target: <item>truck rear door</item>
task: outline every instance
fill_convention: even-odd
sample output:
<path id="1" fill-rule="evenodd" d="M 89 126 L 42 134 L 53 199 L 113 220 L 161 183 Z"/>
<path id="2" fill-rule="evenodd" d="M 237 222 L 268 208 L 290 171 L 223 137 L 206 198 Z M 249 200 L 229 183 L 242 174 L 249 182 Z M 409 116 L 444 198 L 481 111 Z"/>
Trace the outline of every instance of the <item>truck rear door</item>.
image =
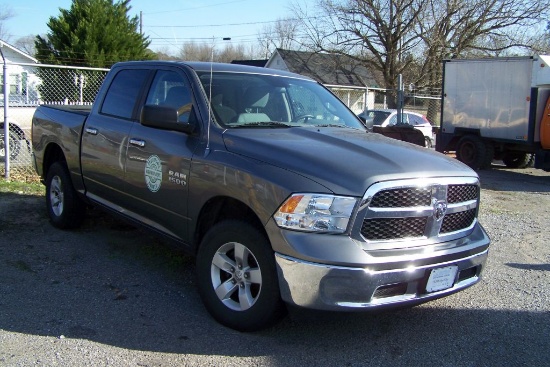
<path id="1" fill-rule="evenodd" d="M 104 98 L 97 102 L 100 106 L 94 106 L 94 109 L 86 121 L 82 137 L 81 148 L 81 164 L 84 183 L 89 197 L 111 208 L 119 208 L 123 203 L 125 188 L 125 171 L 128 137 L 130 131 L 137 117 L 138 102 L 148 79 L 151 74 L 151 70 L 145 69 L 121 69 L 113 77 Z"/>

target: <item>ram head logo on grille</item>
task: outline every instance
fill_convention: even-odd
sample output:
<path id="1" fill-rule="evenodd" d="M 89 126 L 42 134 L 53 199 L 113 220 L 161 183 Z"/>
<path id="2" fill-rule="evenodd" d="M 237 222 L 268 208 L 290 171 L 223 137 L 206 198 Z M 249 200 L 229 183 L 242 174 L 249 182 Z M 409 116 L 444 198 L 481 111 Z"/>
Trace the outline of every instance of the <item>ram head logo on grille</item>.
<path id="1" fill-rule="evenodd" d="M 438 201 L 434 203 L 434 207 L 433 216 L 436 221 L 441 221 L 445 215 L 447 210 L 447 202 L 443 201 Z"/>

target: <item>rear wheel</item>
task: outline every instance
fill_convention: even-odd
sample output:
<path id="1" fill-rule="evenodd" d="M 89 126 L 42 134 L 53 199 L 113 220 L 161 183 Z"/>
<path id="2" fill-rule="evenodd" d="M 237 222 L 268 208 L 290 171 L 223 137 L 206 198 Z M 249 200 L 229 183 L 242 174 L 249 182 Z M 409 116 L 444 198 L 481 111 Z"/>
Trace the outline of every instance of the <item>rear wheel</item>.
<path id="1" fill-rule="evenodd" d="M 494 146 L 491 142 L 484 142 L 485 152 L 484 161 L 481 167 L 481 169 L 485 169 L 490 168 L 495 155 L 495 151 Z"/>
<path id="2" fill-rule="evenodd" d="M 81 199 L 77 195 L 72 183 L 66 164 L 63 162 L 56 162 L 49 168 L 46 180 L 46 200 L 47 210 L 51 223 L 56 227 L 62 229 L 68 229 L 77 227 L 81 222 L 84 216 L 85 206 Z"/>
<path id="3" fill-rule="evenodd" d="M 528 167 L 533 164 L 534 159 L 534 155 L 529 153 L 521 152 L 506 152 L 503 156 L 502 160 L 507 167 L 512 168 L 524 168 Z"/>
<path id="4" fill-rule="evenodd" d="M 487 167 L 487 162 L 490 160 L 487 156 L 487 147 L 485 143 L 477 136 L 473 135 L 464 135 L 459 141 L 457 145 L 456 151 L 457 159 L 458 159 L 467 165 L 476 170 Z M 492 155 L 490 158 L 492 159 Z"/>
<path id="5" fill-rule="evenodd" d="M 13 131 L 9 131 L 9 149 L 10 159 L 15 159 L 19 154 L 21 147 L 21 141 L 20 135 Z M 6 154 L 5 143 L 5 136 L 3 130 L 0 134 L 0 160 L 4 162 Z"/>
<path id="6" fill-rule="evenodd" d="M 284 314 L 285 308 L 280 296 L 274 254 L 268 241 L 265 236 L 249 224 L 239 221 L 229 220 L 217 224 L 208 231 L 200 246 L 197 258 L 197 267 L 198 289 L 205 306 L 212 316 L 221 324 L 240 331 L 254 331 L 270 326 Z"/>

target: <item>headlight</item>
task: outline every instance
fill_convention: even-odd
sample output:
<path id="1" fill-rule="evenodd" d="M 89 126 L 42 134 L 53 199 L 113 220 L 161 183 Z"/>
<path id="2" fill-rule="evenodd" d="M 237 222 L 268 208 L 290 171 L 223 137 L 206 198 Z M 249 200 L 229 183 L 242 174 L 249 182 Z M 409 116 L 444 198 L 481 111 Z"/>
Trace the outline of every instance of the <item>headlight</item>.
<path id="1" fill-rule="evenodd" d="M 274 215 L 274 218 L 279 227 L 302 231 L 320 232 L 343 233 L 347 227 L 354 208 L 357 202 L 357 198 L 318 194 L 294 194 L 285 201 Z"/>

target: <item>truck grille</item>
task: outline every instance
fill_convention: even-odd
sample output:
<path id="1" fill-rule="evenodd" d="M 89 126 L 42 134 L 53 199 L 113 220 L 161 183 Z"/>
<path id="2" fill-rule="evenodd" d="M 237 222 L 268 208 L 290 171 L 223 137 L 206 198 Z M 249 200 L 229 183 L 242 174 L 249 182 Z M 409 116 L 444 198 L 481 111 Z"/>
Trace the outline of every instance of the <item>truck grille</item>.
<path id="1" fill-rule="evenodd" d="M 476 221 L 479 197 L 479 181 L 474 178 L 442 178 L 434 179 L 395 181 L 376 184 L 367 190 L 360 210 L 358 215 L 363 218 L 360 229 L 360 233 L 363 239 L 367 241 L 367 247 L 378 248 L 394 248 L 418 246 L 417 241 L 423 241 L 427 243 L 434 243 L 461 237 L 467 234 L 473 227 Z"/>
<path id="2" fill-rule="evenodd" d="M 422 218 L 409 217 L 405 218 L 385 218 L 364 220 L 361 232 L 364 238 L 371 240 L 389 240 L 397 238 L 410 238 L 421 237 L 424 233 L 426 226 L 427 218 Z"/>

